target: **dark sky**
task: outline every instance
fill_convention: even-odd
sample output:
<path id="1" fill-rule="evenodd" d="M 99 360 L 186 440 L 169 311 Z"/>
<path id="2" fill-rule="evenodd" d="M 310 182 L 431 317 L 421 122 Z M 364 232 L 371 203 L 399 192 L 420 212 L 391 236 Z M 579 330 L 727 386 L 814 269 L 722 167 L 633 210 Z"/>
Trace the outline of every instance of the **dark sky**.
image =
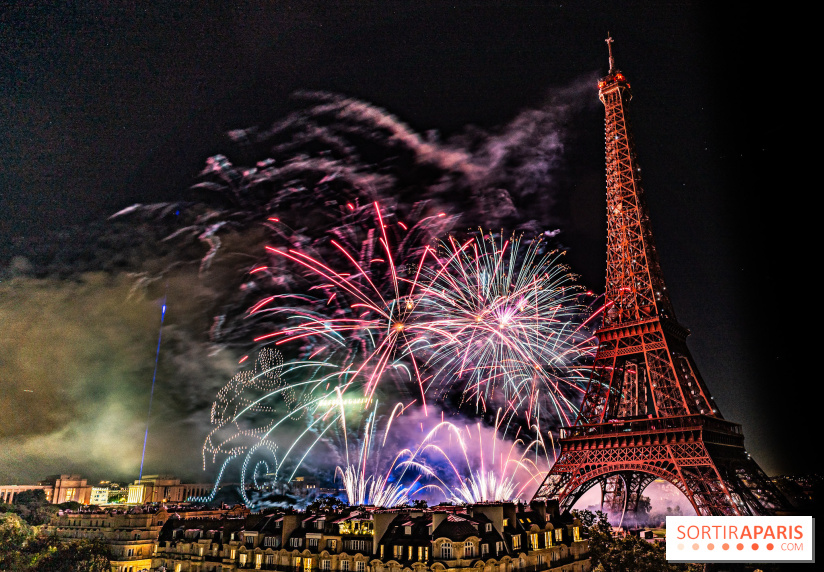
<path id="1" fill-rule="evenodd" d="M 121 2 L 79 3 L 66 9 L 29 3 L 4 9 L 0 31 L 0 242 L 97 220 L 135 202 L 174 200 L 182 195 L 209 156 L 225 148 L 227 130 L 270 123 L 292 109 L 290 94 L 301 89 L 319 89 L 357 97 L 386 109 L 421 133 L 433 128 L 449 135 L 471 124 L 489 128 L 508 122 L 522 109 L 541 105 L 549 89 L 562 87 L 583 76 L 607 71 L 605 34 L 614 36 L 617 61 L 634 88 L 631 116 L 662 265 L 680 323 L 691 329 L 690 348 L 724 416 L 744 425 L 747 447 L 769 474 L 810 471 L 812 462 L 805 453 L 809 440 L 819 438 L 810 391 L 817 375 L 805 366 L 817 349 L 808 325 L 816 291 L 803 279 L 812 263 L 809 244 L 801 239 L 805 167 L 789 164 L 788 148 L 797 144 L 799 106 L 814 103 L 797 95 L 801 80 L 781 64 L 795 54 L 792 36 L 776 14 L 718 10 L 697 2 L 601 2 L 573 3 L 523 2 L 310 3 L 283 2 L 172 3 L 150 11 Z M 577 179 L 558 222 L 575 268 L 591 287 L 602 292 L 605 234 L 603 191 L 603 112 L 593 85 L 593 104 L 571 129 L 567 153 Z"/>

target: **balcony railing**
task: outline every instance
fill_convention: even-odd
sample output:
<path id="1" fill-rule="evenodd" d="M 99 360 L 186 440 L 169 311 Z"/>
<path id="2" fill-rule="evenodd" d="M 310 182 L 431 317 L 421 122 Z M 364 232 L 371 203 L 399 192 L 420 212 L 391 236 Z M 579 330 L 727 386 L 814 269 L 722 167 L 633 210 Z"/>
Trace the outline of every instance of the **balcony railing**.
<path id="1" fill-rule="evenodd" d="M 648 419 L 618 420 L 605 423 L 565 427 L 561 429 L 561 437 L 566 439 L 604 435 L 614 435 L 624 433 L 659 433 L 663 431 L 672 431 L 700 429 L 741 435 L 741 425 L 721 419 L 704 415 L 688 415 L 673 417 L 663 417 Z"/>

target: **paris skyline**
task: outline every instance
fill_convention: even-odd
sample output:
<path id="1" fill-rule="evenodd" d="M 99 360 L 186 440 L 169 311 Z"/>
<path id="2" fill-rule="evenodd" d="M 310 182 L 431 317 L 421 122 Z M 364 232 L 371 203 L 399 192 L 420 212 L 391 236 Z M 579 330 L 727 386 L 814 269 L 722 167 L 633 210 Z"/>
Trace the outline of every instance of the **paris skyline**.
<path id="1" fill-rule="evenodd" d="M 289 113 L 291 92 L 316 89 L 356 97 L 385 109 L 420 133 L 436 129 L 444 140 L 472 124 L 487 130 L 510 123 L 522 109 L 541 108 L 550 92 L 579 89 L 582 101 L 563 132 L 558 178 L 548 184 L 554 206 L 546 225 L 559 229 L 573 268 L 591 290 L 604 291 L 603 117 L 591 79 L 606 73 L 606 31 L 616 39 L 616 60 L 635 88 L 631 116 L 663 271 L 679 321 L 693 331 L 687 342 L 725 418 L 743 424 L 748 449 L 769 474 L 807 471 L 797 433 L 813 434 L 811 404 L 784 389 L 788 383 L 802 391 L 807 382 L 799 369 L 798 342 L 806 327 L 777 295 L 788 271 L 782 267 L 797 256 L 783 245 L 797 232 L 785 202 L 768 198 L 788 177 L 779 164 L 782 121 L 768 111 L 753 119 L 760 105 L 739 95 L 747 76 L 745 32 L 732 17 L 689 4 L 661 8 L 639 5 L 628 11 L 594 4 L 593 9 L 517 5 L 509 9 L 460 7 L 316 10 L 297 4 L 281 11 L 219 9 L 208 14 L 185 11 L 137 14 L 128 10 L 14 13 L 14 24 L 2 33 L 13 49 L 3 58 L 4 106 L 11 111 L 2 196 L 3 265 L 26 247 L 9 245 L 17 237 L 40 237 L 69 225 L 101 220 L 135 202 L 171 201 L 183 196 L 208 157 L 231 149 L 223 134 L 229 130 L 269 124 Z M 116 433 L 119 418 L 137 427 L 144 423 L 150 379 L 126 376 L 115 365 L 88 373 L 82 361 L 62 357 L 81 346 L 60 344 L 76 331 L 35 331 L 25 346 L 27 359 L 53 359 L 75 384 L 60 385 L 60 371 L 40 370 L 48 379 L 26 376 L 25 370 L 5 370 L 3 417 L 18 420 L 4 432 L 3 479 L 21 471 L 31 479 L 59 470 L 48 449 L 76 434 L 98 435 L 100 449 L 110 456 L 124 436 Z M 188 447 L 200 440 L 210 396 L 192 396 L 161 380 L 157 399 L 166 401 L 166 415 L 177 415 Z M 118 350 L 146 344 L 136 362 L 153 353 L 159 316 L 144 317 L 145 306 L 128 312 L 140 333 Z M 161 460 L 175 458 L 160 426 L 153 460 L 162 471 Z M 97 462 L 109 462 L 77 451 L 72 469 L 93 473 Z M 50 306 L 56 321 L 80 319 L 67 302 Z M 184 453 L 179 472 L 197 475 L 198 450 Z M 58 277 L 44 296 L 67 295 L 72 290 Z M 224 359 L 214 381 L 228 381 L 233 360 Z M 123 463 L 107 467 L 132 474 L 134 446 Z M 145 386 L 121 388 L 116 383 L 125 378 Z M 111 312 L 118 305 L 108 297 L 101 305 Z M 28 468 L 14 467 L 25 451 Z M 43 325 L 17 313 L 21 322 Z M 756 16 L 755 29 L 768 23 Z"/>

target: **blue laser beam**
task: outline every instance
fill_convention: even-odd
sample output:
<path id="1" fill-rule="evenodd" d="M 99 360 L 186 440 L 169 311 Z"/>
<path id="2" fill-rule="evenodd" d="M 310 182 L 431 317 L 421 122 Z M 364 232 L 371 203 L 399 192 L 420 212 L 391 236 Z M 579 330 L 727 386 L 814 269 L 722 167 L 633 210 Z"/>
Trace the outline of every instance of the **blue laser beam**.
<path id="1" fill-rule="evenodd" d="M 144 463 L 148 434 L 152 404 L 159 358 L 159 354 L 162 336 L 162 331 L 166 310 L 166 297 L 164 296 L 161 315 L 161 321 L 156 352 L 156 357 L 151 389 L 149 406 L 148 410 L 146 427 L 144 437 L 143 450 L 141 458 L 141 463 L 140 467 L 139 480 L 142 479 L 142 475 Z"/>

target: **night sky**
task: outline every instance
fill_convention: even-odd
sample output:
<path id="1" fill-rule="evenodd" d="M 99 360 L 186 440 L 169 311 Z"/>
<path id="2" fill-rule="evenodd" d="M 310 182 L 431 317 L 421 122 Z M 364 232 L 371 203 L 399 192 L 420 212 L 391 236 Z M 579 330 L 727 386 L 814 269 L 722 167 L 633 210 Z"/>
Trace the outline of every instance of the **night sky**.
<path id="1" fill-rule="evenodd" d="M 612 33 L 617 64 L 633 86 L 631 118 L 662 267 L 679 321 L 693 332 L 688 344 L 724 417 L 743 424 L 747 448 L 769 475 L 811 471 L 808 443 L 820 437 L 811 390 L 818 377 L 811 366 L 818 347 L 809 324 L 816 319 L 815 285 L 809 281 L 812 246 L 801 237 L 809 192 L 800 156 L 790 160 L 791 150 L 800 144 L 801 107 L 815 103 L 799 93 L 801 79 L 781 66 L 796 50 L 778 15 L 716 10 L 695 2 L 588 2 L 581 5 L 534 2 L 309 3 L 284 2 L 180 3 L 148 11 L 117 2 L 60 8 L 21 4 L 3 10 L 0 31 L 0 263 L 11 269 L 33 242 L 60 244 L 73 225 L 93 225 L 130 204 L 179 200 L 211 156 L 231 149 L 227 131 L 274 122 L 295 108 L 293 92 L 316 89 L 357 98 L 383 108 L 421 134 L 436 129 L 444 139 L 474 126 L 490 131 L 511 121 L 521 110 L 541 107 L 551 93 L 607 73 L 606 36 Z M 130 301 L 128 277 L 111 279 L 98 299 L 95 282 L 53 277 L 12 282 L 10 269 L 0 287 L 0 344 L 0 482 L 20 482 L 71 469 L 94 477 L 136 478 L 159 319 L 156 300 Z M 572 265 L 590 288 L 603 292 L 605 249 L 603 110 L 593 81 L 565 130 L 562 174 L 553 182 L 554 220 Z M 150 434 L 149 470 L 198 476 L 202 423 L 218 381 L 232 376 L 236 355 L 222 355 L 214 372 L 180 364 L 178 374 L 213 379 L 202 394 L 163 396 L 173 381 L 160 381 L 158 435 Z M 94 351 L 104 336 L 109 350 L 125 357 L 122 371 Z"/>

